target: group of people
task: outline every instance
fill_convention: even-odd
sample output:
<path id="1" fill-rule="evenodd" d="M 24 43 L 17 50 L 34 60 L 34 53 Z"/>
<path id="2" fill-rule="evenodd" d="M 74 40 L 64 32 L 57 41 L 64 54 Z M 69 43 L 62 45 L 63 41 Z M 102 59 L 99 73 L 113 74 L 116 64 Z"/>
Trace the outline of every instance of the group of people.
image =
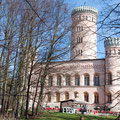
<path id="1" fill-rule="evenodd" d="M 84 114 L 84 112 L 87 112 L 87 108 L 84 104 L 80 109 L 81 114 Z"/>

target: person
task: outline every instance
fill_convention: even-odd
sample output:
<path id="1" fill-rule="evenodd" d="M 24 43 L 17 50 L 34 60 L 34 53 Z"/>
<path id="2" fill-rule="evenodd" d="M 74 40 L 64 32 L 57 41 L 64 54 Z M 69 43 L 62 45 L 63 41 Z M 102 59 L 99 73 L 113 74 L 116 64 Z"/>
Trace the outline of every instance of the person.
<path id="1" fill-rule="evenodd" d="M 81 110 L 81 114 L 84 114 L 85 109 L 84 106 L 85 105 L 83 105 L 80 110 Z"/>

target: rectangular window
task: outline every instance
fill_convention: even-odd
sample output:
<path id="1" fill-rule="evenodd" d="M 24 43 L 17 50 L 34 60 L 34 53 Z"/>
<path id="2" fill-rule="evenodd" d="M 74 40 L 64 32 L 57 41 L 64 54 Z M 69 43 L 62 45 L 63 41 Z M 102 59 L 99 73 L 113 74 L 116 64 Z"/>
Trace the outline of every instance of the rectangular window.
<path id="1" fill-rule="evenodd" d="M 88 16 L 86 16 L 86 20 L 88 20 Z"/>
<path id="2" fill-rule="evenodd" d="M 120 50 L 118 50 L 118 55 L 120 55 Z"/>
<path id="3" fill-rule="evenodd" d="M 48 86 L 51 86 L 49 87 L 53 86 L 53 76 L 49 76 L 48 82 Z"/>

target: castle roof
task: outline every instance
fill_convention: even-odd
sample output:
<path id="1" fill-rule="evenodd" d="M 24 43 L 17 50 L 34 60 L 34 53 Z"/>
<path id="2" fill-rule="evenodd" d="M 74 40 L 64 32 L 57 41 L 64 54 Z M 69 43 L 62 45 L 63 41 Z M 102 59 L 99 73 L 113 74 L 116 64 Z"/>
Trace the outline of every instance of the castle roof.
<path id="1" fill-rule="evenodd" d="M 112 46 L 120 46 L 120 37 L 118 38 L 119 37 L 115 38 L 114 38 L 108 37 L 110 38 L 106 38 L 104 41 L 104 45 L 105 47 Z"/>
<path id="2" fill-rule="evenodd" d="M 98 14 L 98 10 L 95 8 L 90 6 L 82 5 L 84 6 L 77 7 L 73 9 L 71 14 L 72 16 L 79 12 L 80 13 L 91 13 L 97 15 Z"/>

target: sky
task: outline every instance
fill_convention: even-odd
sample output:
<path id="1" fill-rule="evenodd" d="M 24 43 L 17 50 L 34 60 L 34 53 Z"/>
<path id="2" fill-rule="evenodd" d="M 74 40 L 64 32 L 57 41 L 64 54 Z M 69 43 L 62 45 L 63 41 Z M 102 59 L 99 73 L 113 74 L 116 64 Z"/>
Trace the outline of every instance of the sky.
<path id="1" fill-rule="evenodd" d="M 82 5 L 86 5 L 94 7 L 97 9 L 98 9 L 98 18 L 101 18 L 99 17 L 100 13 L 107 7 L 105 5 L 109 3 L 110 4 L 114 4 L 120 2 L 119 0 L 66 0 L 64 1 L 68 4 L 68 8 L 70 8 L 70 12 L 76 7 L 78 7 Z M 97 58 L 105 58 L 105 53 L 104 44 L 104 40 L 100 40 L 102 39 L 98 36 L 97 39 Z M 100 34 L 102 34 L 101 32 Z M 99 28 L 99 25 L 98 26 Z"/>

